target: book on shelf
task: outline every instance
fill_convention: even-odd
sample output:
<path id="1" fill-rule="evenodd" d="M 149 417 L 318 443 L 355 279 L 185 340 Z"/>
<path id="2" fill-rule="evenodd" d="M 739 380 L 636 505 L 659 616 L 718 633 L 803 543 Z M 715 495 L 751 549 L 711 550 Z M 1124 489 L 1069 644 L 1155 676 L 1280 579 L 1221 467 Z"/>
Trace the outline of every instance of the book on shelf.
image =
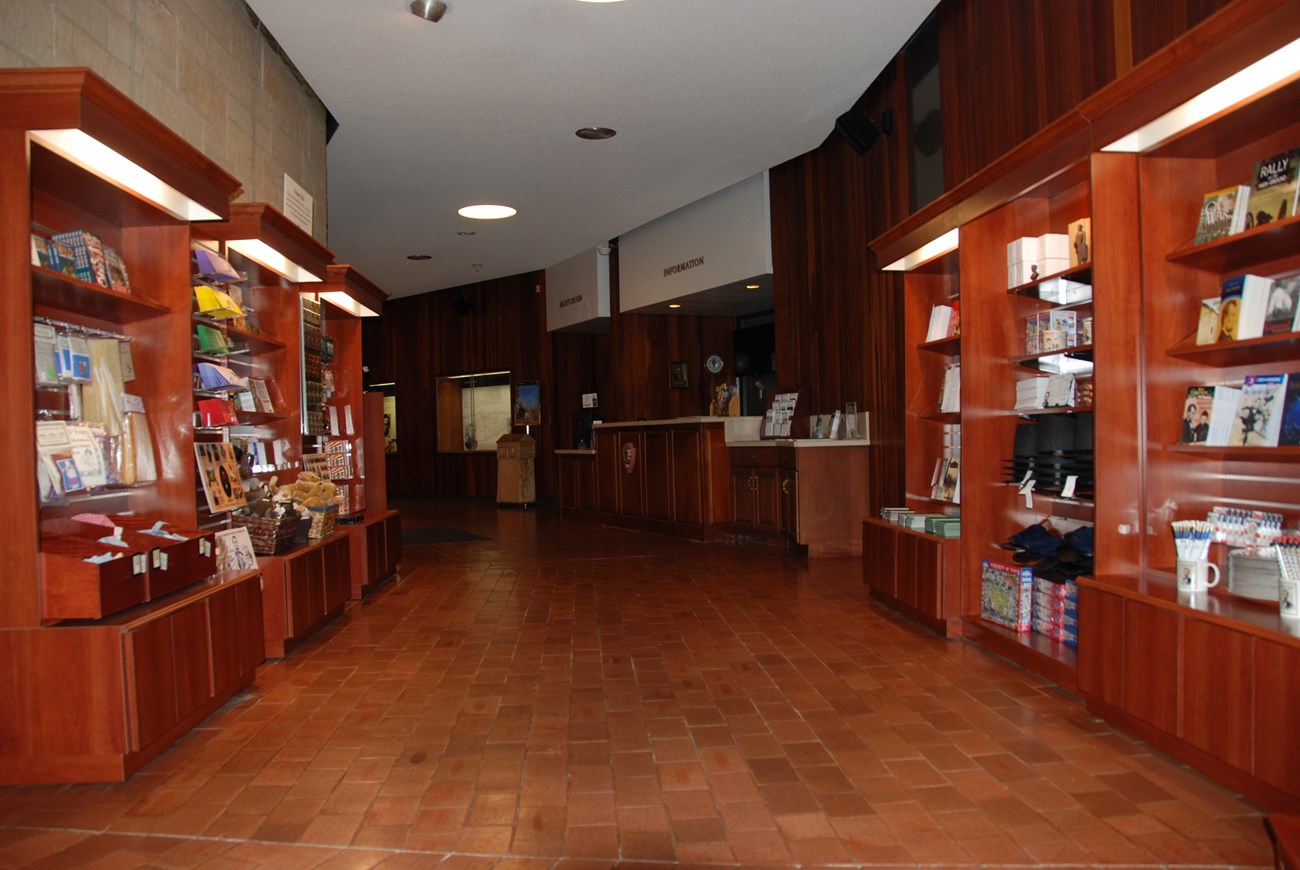
<path id="1" fill-rule="evenodd" d="M 1215 344 L 1219 339 L 1219 321 L 1221 300 L 1218 296 L 1202 299 L 1200 304 L 1195 344 L 1200 345 Z"/>
<path id="2" fill-rule="evenodd" d="M 1074 375 L 1066 373 L 1058 373 L 1047 376 L 1046 380 L 1047 384 L 1042 407 L 1049 408 L 1062 408 L 1071 407 L 1076 404 L 1076 379 Z"/>
<path id="3" fill-rule="evenodd" d="M 248 385 L 256 402 L 256 410 L 263 413 L 274 413 L 274 408 L 266 381 L 260 378 L 248 378 Z"/>
<path id="4" fill-rule="evenodd" d="M 97 235 L 82 229 L 53 234 L 51 239 L 64 245 L 74 267 L 75 276 L 84 281 L 106 287 L 109 286 L 103 243 Z M 59 251 L 61 258 L 66 251 L 60 247 Z"/>
<path id="5" fill-rule="evenodd" d="M 1288 377 L 1284 374 L 1247 375 L 1242 388 L 1239 403 L 1228 442 L 1229 446 L 1255 446 L 1270 447 L 1278 445 L 1283 416 Z"/>
<path id="6" fill-rule="evenodd" d="M 1289 378 L 1284 398 L 1281 427 L 1278 442 L 1280 446 L 1300 446 L 1300 378 Z"/>
<path id="7" fill-rule="evenodd" d="M 226 291 L 212 285 L 204 283 L 196 283 L 193 288 L 198 312 L 207 316 L 218 319 L 242 316 L 242 309 L 239 303 Z"/>
<path id="8" fill-rule="evenodd" d="M 206 390 L 244 390 L 246 385 L 243 380 L 232 370 L 227 367 L 208 362 L 198 362 L 196 366 L 200 388 Z"/>
<path id="9" fill-rule="evenodd" d="M 1207 446 L 1227 446 L 1238 411 L 1242 389 L 1224 385 L 1206 385 L 1190 387 L 1185 400 L 1180 443 L 1199 444 Z"/>
<path id="10" fill-rule="evenodd" d="M 936 500 L 960 505 L 960 456 L 954 453 L 940 459 L 939 471 L 937 479 L 932 488 L 931 497 Z"/>
<path id="11" fill-rule="evenodd" d="M 205 427 L 218 427 L 236 424 L 239 422 L 229 399 L 220 398 L 205 398 L 198 401 L 197 405 L 201 423 Z"/>
<path id="12" fill-rule="evenodd" d="M 1241 232 L 1245 227 L 1246 215 L 1249 209 L 1250 187 L 1246 185 L 1234 185 L 1206 193 L 1203 198 L 1193 244 L 1201 244 Z"/>
<path id="13" fill-rule="evenodd" d="M 1016 395 L 1015 410 L 1031 410 L 1044 408 L 1048 389 L 1048 379 L 1040 377 L 1031 377 L 1016 382 Z"/>
<path id="14" fill-rule="evenodd" d="M 1253 184 L 1249 201 L 1249 215 L 1246 228 L 1262 225 L 1294 215 L 1296 210 L 1297 196 L 1300 191 L 1300 149 L 1291 149 L 1259 161 L 1254 167 Z"/>
<path id="15" fill-rule="evenodd" d="M 1247 274 L 1232 277 L 1224 281 L 1221 287 L 1219 316 L 1220 340 L 1225 341 L 1262 337 L 1272 283 L 1269 278 Z"/>
<path id="16" fill-rule="evenodd" d="M 930 319 L 925 342 L 931 342 L 941 340 L 956 334 L 956 312 L 954 306 L 948 305 L 933 305 L 931 311 Z"/>
<path id="17" fill-rule="evenodd" d="M 961 374 L 960 363 L 952 363 L 945 367 L 944 376 L 941 385 L 938 407 L 940 413 L 955 413 L 961 411 L 961 398 L 960 394 L 961 382 Z"/>
<path id="18" fill-rule="evenodd" d="M 119 252 L 111 246 L 103 244 L 103 252 L 106 272 L 107 286 L 114 291 L 122 293 L 131 293 L 131 286 L 126 266 Z"/>
<path id="19" fill-rule="evenodd" d="M 1273 279 L 1269 295 L 1263 328 L 1263 334 L 1268 335 L 1296 331 L 1297 321 L 1300 317 L 1300 274 L 1287 274 Z"/>

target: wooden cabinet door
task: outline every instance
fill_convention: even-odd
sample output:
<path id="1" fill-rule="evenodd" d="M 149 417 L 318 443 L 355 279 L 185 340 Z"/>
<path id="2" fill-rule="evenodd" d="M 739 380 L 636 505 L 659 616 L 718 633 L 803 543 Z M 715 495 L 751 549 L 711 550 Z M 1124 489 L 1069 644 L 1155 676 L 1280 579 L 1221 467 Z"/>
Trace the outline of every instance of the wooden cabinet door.
<path id="1" fill-rule="evenodd" d="M 897 531 L 887 526 L 873 521 L 865 521 L 863 525 L 863 560 L 864 580 L 870 589 L 880 594 L 895 597 L 895 541 Z"/>
<path id="2" fill-rule="evenodd" d="M 1081 692 L 1109 704 L 1119 707 L 1123 702 L 1124 668 L 1124 597 L 1082 585 L 1079 589 L 1078 610 L 1078 624 L 1088 627 L 1079 638 L 1077 664 L 1078 684 Z"/>
<path id="3" fill-rule="evenodd" d="M 756 526 L 755 501 L 754 488 L 755 490 L 754 468 L 733 466 L 731 472 L 731 482 L 732 510 L 734 522 L 739 526 L 749 529 Z"/>
<path id="4" fill-rule="evenodd" d="M 1124 677 L 1122 686 L 1123 708 L 1144 721 L 1171 734 L 1177 734 L 1180 654 L 1179 616 L 1172 611 L 1131 599 L 1124 602 L 1122 657 Z"/>
<path id="5" fill-rule="evenodd" d="M 263 628 L 262 579 L 244 583 L 236 587 L 237 622 L 240 656 L 240 674 L 251 675 L 259 665 L 265 661 L 265 646 Z"/>
<path id="6" fill-rule="evenodd" d="M 1254 753 L 1254 775 L 1293 795 L 1300 796 L 1300 724 L 1300 693 L 1295 690 L 1300 677 L 1300 649 L 1257 637 L 1255 641 Z"/>
<path id="7" fill-rule="evenodd" d="M 396 573 L 401 557 L 402 548 L 400 515 L 395 514 L 385 518 L 383 523 L 385 538 L 383 571 L 378 579 L 384 579 Z"/>
<path id="8" fill-rule="evenodd" d="M 211 643 L 213 695 L 218 695 L 239 681 L 245 672 L 242 658 L 244 638 L 240 610 L 239 592 L 244 584 L 221 590 L 206 600 L 208 627 Z"/>
<path id="9" fill-rule="evenodd" d="M 943 617 L 943 573 L 942 542 L 914 534 L 900 533 L 900 537 L 913 539 L 913 555 L 911 575 L 913 606 L 926 615 L 936 618 Z"/>
<path id="10" fill-rule="evenodd" d="M 674 512 L 673 501 L 676 469 L 671 449 L 671 429 L 652 429 L 641 434 L 642 457 L 638 464 L 643 467 L 644 493 L 642 501 L 644 516 L 651 520 L 672 521 Z"/>
<path id="11" fill-rule="evenodd" d="M 324 600 L 323 612 L 330 613 L 342 606 L 349 596 L 351 585 L 351 571 L 349 541 L 347 535 L 328 542 L 322 548 Z"/>
<path id="12" fill-rule="evenodd" d="M 323 615 L 323 589 L 321 583 L 321 562 L 319 549 L 314 549 L 285 560 L 284 566 L 288 624 L 288 638 L 299 637 L 305 634 L 313 623 Z"/>
<path id="13" fill-rule="evenodd" d="M 175 672 L 178 719 L 182 719 L 201 707 L 212 697 L 212 668 L 208 613 L 202 601 L 176 612 L 171 618 L 173 647 L 175 658 Z"/>
<path id="14" fill-rule="evenodd" d="M 799 516 L 799 509 L 798 472 L 788 468 L 781 468 L 778 472 L 778 480 L 780 489 L 779 498 L 779 520 L 778 524 L 780 533 L 791 540 L 798 542 L 800 533 Z"/>
<path id="15" fill-rule="evenodd" d="M 1184 619 L 1183 686 L 1183 738 L 1189 743 L 1244 771 L 1252 770 L 1251 744 L 1253 727 L 1254 640 L 1250 636 L 1189 616 Z"/>
<path id="16" fill-rule="evenodd" d="M 760 467 L 754 469 L 755 483 L 754 523 L 757 530 L 768 533 L 778 532 L 780 509 L 780 489 L 778 481 L 778 472 L 776 468 Z"/>
<path id="17" fill-rule="evenodd" d="M 702 498 L 705 488 L 704 448 L 702 444 L 701 431 L 697 426 L 692 428 L 671 430 L 672 502 L 672 520 L 678 524 L 697 525 L 704 521 L 704 509 Z"/>
<path id="18" fill-rule="evenodd" d="M 127 633 L 128 689 L 130 694 L 128 706 L 131 716 L 131 750 L 136 751 L 146 747 L 178 722 L 175 676 L 175 656 L 172 642 L 170 618 L 164 617 Z"/>

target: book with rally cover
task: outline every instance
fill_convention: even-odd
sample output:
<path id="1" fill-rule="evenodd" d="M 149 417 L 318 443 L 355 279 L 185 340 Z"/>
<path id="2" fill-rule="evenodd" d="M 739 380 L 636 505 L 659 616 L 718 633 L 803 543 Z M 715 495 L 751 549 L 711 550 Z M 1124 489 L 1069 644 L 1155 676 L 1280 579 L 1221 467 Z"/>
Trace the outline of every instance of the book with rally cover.
<path id="1" fill-rule="evenodd" d="M 1245 228 L 1251 190 L 1248 185 L 1236 185 L 1209 192 L 1204 195 L 1193 244 L 1201 244 L 1241 232 Z"/>
<path id="2" fill-rule="evenodd" d="M 1246 376 L 1241 392 L 1239 404 L 1228 441 L 1229 446 L 1273 447 L 1278 445 L 1284 410 L 1285 397 L 1288 377 L 1284 374 Z"/>
<path id="3" fill-rule="evenodd" d="M 1247 227 L 1263 225 L 1295 214 L 1300 175 L 1300 149 L 1293 149 L 1268 157 L 1255 165 L 1253 187 L 1250 195 Z"/>

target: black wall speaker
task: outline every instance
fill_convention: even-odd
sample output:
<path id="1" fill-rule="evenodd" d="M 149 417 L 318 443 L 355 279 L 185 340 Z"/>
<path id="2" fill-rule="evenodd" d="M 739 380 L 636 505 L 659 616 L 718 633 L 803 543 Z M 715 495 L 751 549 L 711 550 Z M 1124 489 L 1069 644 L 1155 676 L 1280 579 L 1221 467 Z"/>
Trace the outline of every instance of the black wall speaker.
<path id="1" fill-rule="evenodd" d="M 453 307 L 456 313 L 461 316 L 467 315 L 474 307 L 473 302 L 465 296 L 458 294 L 452 298 Z"/>
<path id="2" fill-rule="evenodd" d="M 865 114 L 855 109 L 851 109 L 836 119 L 835 128 L 858 154 L 863 154 L 873 145 L 882 133 L 889 134 L 892 130 L 892 111 L 886 110 L 882 113 L 880 123 L 874 122 Z"/>

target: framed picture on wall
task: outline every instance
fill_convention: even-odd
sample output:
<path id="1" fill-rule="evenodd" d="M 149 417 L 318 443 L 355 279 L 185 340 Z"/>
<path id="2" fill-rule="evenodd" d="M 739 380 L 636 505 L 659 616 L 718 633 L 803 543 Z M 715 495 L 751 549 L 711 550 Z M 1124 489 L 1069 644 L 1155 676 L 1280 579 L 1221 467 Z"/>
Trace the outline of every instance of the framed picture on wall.
<path id="1" fill-rule="evenodd" d="M 540 425 L 541 420 L 540 397 L 540 382 L 523 382 L 515 385 L 514 418 L 513 422 L 515 426 L 531 426 Z"/>
<path id="2" fill-rule="evenodd" d="M 689 386 L 688 367 L 686 362 L 682 361 L 670 362 L 669 383 L 671 389 L 687 389 Z"/>

